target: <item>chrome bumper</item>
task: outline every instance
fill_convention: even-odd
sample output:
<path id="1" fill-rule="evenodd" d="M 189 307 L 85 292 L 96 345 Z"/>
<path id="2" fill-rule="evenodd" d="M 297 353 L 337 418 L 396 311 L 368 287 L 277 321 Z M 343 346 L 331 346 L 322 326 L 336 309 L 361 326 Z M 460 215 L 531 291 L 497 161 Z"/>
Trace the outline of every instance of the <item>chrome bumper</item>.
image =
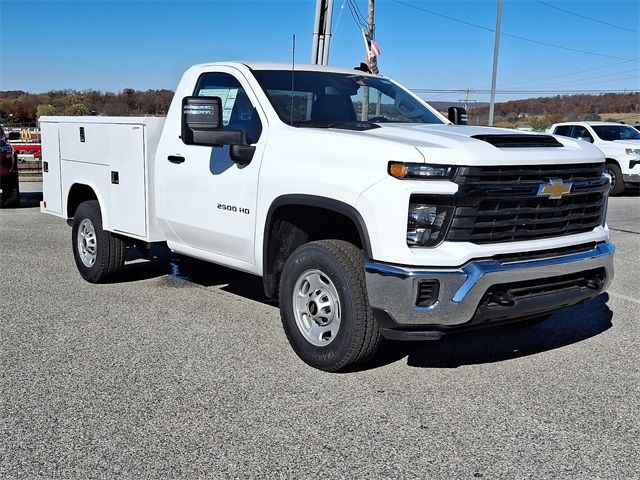
<path id="1" fill-rule="evenodd" d="M 472 261 L 461 267 L 449 269 L 435 269 L 403 267 L 372 261 L 365 262 L 366 282 L 370 304 L 373 308 L 386 312 L 399 327 L 443 326 L 454 326 L 464 324 L 472 319 L 484 295 L 492 285 L 560 276 L 604 267 L 606 274 L 605 283 L 600 291 L 607 288 L 613 277 L 613 260 L 614 244 L 603 243 L 588 251 L 541 259 L 503 263 L 489 259 Z M 438 280 L 440 284 L 438 299 L 435 304 L 428 307 L 415 306 L 419 280 Z"/>

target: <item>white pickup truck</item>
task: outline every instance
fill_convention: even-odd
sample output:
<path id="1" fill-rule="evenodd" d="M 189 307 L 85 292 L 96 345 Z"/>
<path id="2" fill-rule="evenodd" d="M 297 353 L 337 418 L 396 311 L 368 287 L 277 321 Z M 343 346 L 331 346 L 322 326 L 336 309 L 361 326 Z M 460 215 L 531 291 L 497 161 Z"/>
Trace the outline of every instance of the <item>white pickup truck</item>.
<path id="1" fill-rule="evenodd" d="M 567 122 L 552 125 L 549 130 L 553 134 L 579 139 L 591 143 L 603 152 L 606 159 L 606 172 L 611 178 L 611 195 L 621 195 L 627 187 L 640 186 L 640 132 L 631 126 L 613 122 Z"/>
<path id="2" fill-rule="evenodd" d="M 252 63 L 215 63 L 192 66 L 183 76 L 166 118 L 128 117 L 41 117 L 45 188 L 41 211 L 72 220 L 72 247 L 79 273 L 89 282 L 105 282 L 125 266 L 125 248 L 162 242 L 175 252 L 262 276 L 267 296 L 278 298 L 284 330 L 295 352 L 309 365 L 328 371 L 346 370 L 368 360 L 384 338 L 412 340 L 435 339 L 447 333 L 489 325 L 537 321 L 558 309 L 579 303 L 602 293 L 613 278 L 613 248 L 605 221 L 609 182 L 602 153 L 588 143 L 573 139 L 454 124 L 393 80 L 359 71 L 312 66 Z"/>

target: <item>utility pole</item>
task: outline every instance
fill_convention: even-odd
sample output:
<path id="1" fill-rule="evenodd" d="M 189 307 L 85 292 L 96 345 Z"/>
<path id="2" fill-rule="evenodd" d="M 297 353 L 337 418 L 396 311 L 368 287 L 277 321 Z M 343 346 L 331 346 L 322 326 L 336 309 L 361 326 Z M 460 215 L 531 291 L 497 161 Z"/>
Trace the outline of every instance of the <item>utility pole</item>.
<path id="1" fill-rule="evenodd" d="M 375 29 L 374 16 L 375 4 L 375 0 L 368 0 L 368 28 L 367 33 L 370 39 L 374 39 Z M 363 93 L 362 116 L 362 120 L 364 121 L 368 120 L 369 114 L 369 87 L 364 87 Z M 368 65 L 369 59 L 366 51 L 365 54 L 365 61 Z"/>
<path id="2" fill-rule="evenodd" d="M 499 45 L 501 25 L 502 9 L 502 0 L 497 0 L 498 3 L 497 8 L 497 14 L 495 34 L 494 49 L 492 80 L 488 125 L 493 127 L 494 119 L 495 93 L 496 89 L 497 69 L 499 50 Z"/>
<path id="3" fill-rule="evenodd" d="M 329 57 L 329 52 L 331 36 L 333 8 L 334 0 L 317 0 L 312 46 L 311 63 L 319 65 L 328 65 Z"/>
<path id="4" fill-rule="evenodd" d="M 469 103 L 474 103 L 477 101 L 474 99 L 470 99 L 469 97 L 471 90 L 472 89 L 467 89 L 463 91 L 465 92 L 465 98 L 463 99 L 459 99 L 460 102 L 464 104 L 465 111 L 469 109 Z"/>
<path id="5" fill-rule="evenodd" d="M 470 99 L 469 97 L 471 90 L 472 89 L 467 89 L 463 91 L 465 92 L 465 98 L 460 98 L 459 100 L 462 104 L 463 102 L 464 107 L 467 112 L 468 116 L 469 119 L 470 117 L 469 105 L 470 103 L 472 104 L 476 102 L 476 99 Z"/>

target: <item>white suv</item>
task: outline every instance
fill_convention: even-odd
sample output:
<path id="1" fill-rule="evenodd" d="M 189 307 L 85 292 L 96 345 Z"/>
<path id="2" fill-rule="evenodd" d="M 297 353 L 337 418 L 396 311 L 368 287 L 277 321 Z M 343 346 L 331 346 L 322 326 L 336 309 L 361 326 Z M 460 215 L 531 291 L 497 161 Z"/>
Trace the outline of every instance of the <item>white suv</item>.
<path id="1" fill-rule="evenodd" d="M 640 132 L 631 126 L 612 122 L 569 122 L 554 124 L 549 130 L 552 134 L 580 139 L 592 143 L 603 152 L 606 158 L 606 171 L 612 179 L 611 195 L 618 195 L 624 192 L 625 187 L 636 186 L 640 185 Z"/>

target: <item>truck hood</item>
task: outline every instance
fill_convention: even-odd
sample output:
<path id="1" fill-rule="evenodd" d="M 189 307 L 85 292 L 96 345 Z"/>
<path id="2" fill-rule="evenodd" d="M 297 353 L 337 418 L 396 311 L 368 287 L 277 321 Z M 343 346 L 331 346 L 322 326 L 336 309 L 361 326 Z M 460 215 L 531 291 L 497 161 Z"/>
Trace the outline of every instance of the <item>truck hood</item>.
<path id="1" fill-rule="evenodd" d="M 564 146 L 554 147 L 499 148 L 485 141 L 473 138 L 474 135 L 495 135 L 500 134 L 509 135 L 538 135 L 538 134 L 491 127 L 452 125 L 448 124 L 439 125 L 427 124 L 381 124 L 381 128 L 351 133 L 357 135 L 365 135 L 415 147 L 422 155 L 426 162 L 432 163 L 466 165 L 493 165 L 542 164 L 603 162 L 604 158 L 601 152 L 589 143 L 565 137 L 553 136 Z"/>

